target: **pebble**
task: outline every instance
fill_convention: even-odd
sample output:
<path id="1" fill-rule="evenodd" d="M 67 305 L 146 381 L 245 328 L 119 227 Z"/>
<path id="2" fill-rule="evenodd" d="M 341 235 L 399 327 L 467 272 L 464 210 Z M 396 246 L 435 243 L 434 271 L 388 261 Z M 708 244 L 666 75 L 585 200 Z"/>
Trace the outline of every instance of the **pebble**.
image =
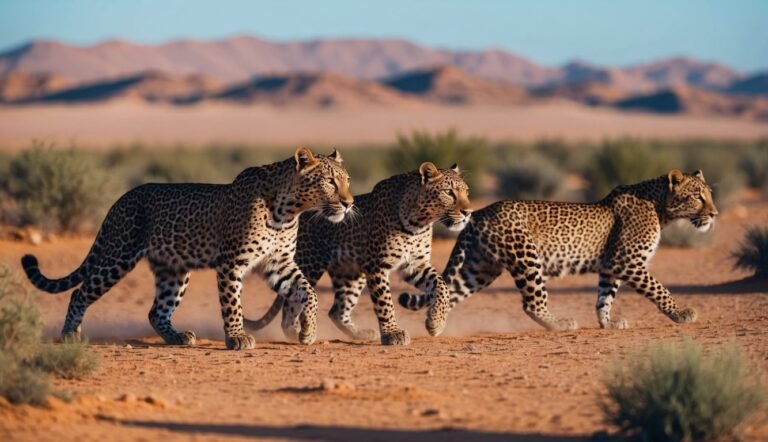
<path id="1" fill-rule="evenodd" d="M 128 344 L 127 343 L 124 347 L 125 349 L 129 349 L 129 350 L 133 348 L 132 345 Z"/>

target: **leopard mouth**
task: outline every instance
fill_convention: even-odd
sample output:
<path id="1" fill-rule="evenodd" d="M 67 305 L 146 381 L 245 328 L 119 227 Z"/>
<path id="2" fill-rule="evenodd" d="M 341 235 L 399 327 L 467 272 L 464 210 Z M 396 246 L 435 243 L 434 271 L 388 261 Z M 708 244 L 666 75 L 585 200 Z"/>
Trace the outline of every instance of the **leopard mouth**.
<path id="1" fill-rule="evenodd" d="M 470 219 L 470 215 L 462 215 L 457 217 L 455 216 L 445 216 L 440 219 L 441 223 L 447 228 L 451 231 L 455 231 L 457 232 L 463 230 L 466 226 Z"/>
<path id="2" fill-rule="evenodd" d="M 705 216 L 701 217 L 697 216 L 698 217 L 691 217 L 690 221 L 697 230 L 701 232 L 706 232 L 710 230 L 714 226 L 715 222 L 714 218 L 709 216 Z"/>
<path id="3" fill-rule="evenodd" d="M 331 222 L 336 223 L 343 221 L 349 211 L 349 208 L 346 208 L 341 205 L 336 206 L 327 206 L 323 207 L 322 212 L 323 216 Z"/>

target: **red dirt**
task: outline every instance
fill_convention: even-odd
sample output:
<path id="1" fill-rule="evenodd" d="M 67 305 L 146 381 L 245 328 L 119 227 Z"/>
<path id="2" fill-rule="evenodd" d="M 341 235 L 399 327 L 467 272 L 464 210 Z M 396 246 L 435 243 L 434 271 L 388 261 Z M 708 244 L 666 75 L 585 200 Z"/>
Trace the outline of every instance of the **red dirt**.
<path id="1" fill-rule="evenodd" d="M 410 347 L 382 347 L 378 343 L 344 340 L 323 313 L 320 319 L 320 341 L 309 347 L 286 342 L 276 323 L 260 334 L 256 350 L 237 352 L 225 351 L 213 273 L 193 273 L 190 289 L 174 320 L 180 329 L 193 329 L 203 338 L 197 347 L 162 346 L 145 319 L 152 301 L 152 279 L 146 265 L 141 265 L 88 311 L 83 327 L 102 363 L 95 373 L 81 381 L 55 381 L 57 388 L 78 395 L 72 403 L 52 401 L 44 408 L 0 404 L 0 440 L 206 440 L 227 439 L 332 440 L 589 440 L 595 432 L 612 431 L 602 421 L 596 399 L 602 392 L 600 378 L 606 364 L 658 339 L 678 340 L 689 335 L 707 347 L 735 342 L 763 373 L 768 365 L 768 283 L 743 280 L 747 275 L 732 269 L 729 254 L 735 248 L 747 225 L 768 223 L 768 204 L 748 201 L 722 213 L 710 246 L 696 249 L 661 248 L 651 264 L 652 272 L 673 291 L 681 305 L 696 307 L 700 320 L 692 325 L 676 325 L 658 313 L 652 304 L 623 287 L 619 292 L 614 315 L 630 320 L 630 330 L 599 330 L 595 319 L 596 275 L 586 275 L 551 281 L 551 308 L 556 315 L 575 317 L 583 329 L 567 332 L 545 332 L 522 313 L 517 292 L 508 275 L 452 312 L 444 337 L 428 338 L 423 327 L 423 314 L 398 309 L 399 322 L 416 337 Z M 91 237 L 60 238 L 37 246 L 16 242 L 0 242 L 0 260 L 18 270 L 22 253 L 35 252 L 46 274 L 63 275 L 79 263 L 90 245 Z M 69 297 L 35 293 L 34 298 L 43 312 L 48 337 L 58 335 Z M 245 308 L 250 317 L 263 313 L 274 297 L 260 278 L 251 276 L 246 285 Z M 746 440 L 768 440 L 768 410 L 762 409 L 745 425 Z M 359 324 L 375 326 L 369 299 L 364 298 L 355 313 Z M 435 264 L 441 269 L 452 246 L 451 241 L 435 241 Z M 330 282 L 325 277 L 320 284 L 321 311 L 326 312 L 331 302 Z M 407 288 L 399 279 L 394 284 L 395 294 Z"/>

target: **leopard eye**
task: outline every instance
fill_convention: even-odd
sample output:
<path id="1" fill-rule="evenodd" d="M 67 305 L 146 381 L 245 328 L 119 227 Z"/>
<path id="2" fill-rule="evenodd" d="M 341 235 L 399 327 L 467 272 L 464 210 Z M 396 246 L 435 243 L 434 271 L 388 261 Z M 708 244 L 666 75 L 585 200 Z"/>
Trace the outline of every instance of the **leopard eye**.
<path id="1" fill-rule="evenodd" d="M 444 193 L 449 196 L 453 196 L 453 190 L 451 189 L 446 189 L 442 191 L 444 192 Z"/>

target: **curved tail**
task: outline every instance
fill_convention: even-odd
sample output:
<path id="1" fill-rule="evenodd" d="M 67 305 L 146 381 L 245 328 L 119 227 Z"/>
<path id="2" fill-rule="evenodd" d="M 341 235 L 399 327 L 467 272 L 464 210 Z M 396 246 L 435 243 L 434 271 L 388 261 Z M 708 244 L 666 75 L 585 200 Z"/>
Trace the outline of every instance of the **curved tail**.
<path id="1" fill-rule="evenodd" d="M 34 256 L 29 254 L 22 257 L 21 262 L 23 268 L 30 282 L 39 290 L 51 293 L 58 293 L 66 291 L 82 283 L 87 273 L 87 267 L 86 262 L 82 263 L 78 268 L 65 277 L 57 279 L 50 279 L 43 275 L 39 268 L 38 259 Z"/>
<path id="2" fill-rule="evenodd" d="M 283 307 L 285 300 L 281 295 L 277 295 L 271 307 L 262 317 L 257 320 L 250 320 L 244 317 L 244 324 L 247 329 L 254 331 L 259 330 L 264 328 L 271 323 Z"/>

